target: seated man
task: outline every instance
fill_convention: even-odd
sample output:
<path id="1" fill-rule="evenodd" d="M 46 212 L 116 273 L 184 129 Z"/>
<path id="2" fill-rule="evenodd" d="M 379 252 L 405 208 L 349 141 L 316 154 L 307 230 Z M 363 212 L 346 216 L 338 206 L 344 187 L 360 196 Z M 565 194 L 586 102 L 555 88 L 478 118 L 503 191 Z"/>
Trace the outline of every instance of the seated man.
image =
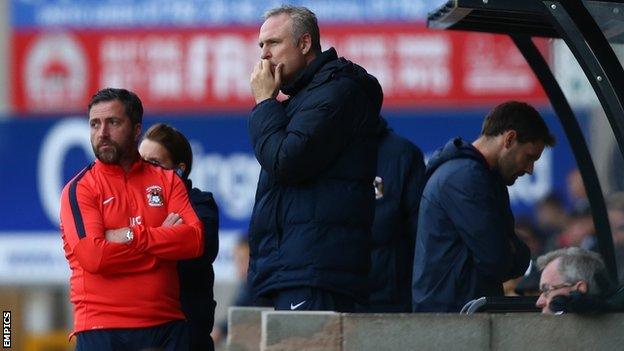
<path id="1" fill-rule="evenodd" d="M 570 293 L 576 291 L 583 294 L 590 294 L 594 295 L 602 293 L 599 282 L 596 281 L 596 273 L 605 270 L 605 265 L 600 255 L 594 252 L 584 249 L 576 247 L 570 247 L 552 251 L 539 257 L 537 261 L 538 268 L 542 271 L 540 281 L 540 288 L 541 294 L 535 305 L 542 309 L 542 313 L 551 314 L 555 312 L 552 308 L 551 302 L 555 297 L 563 295 L 570 295 Z"/>

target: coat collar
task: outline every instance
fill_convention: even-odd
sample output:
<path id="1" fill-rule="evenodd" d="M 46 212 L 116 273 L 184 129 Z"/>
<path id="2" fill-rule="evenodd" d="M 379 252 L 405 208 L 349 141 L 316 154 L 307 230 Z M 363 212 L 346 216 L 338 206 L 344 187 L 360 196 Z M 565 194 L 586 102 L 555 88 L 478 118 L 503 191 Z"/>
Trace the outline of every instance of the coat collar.
<path id="1" fill-rule="evenodd" d="M 291 96 L 295 95 L 302 89 L 312 81 L 314 77 L 321 68 L 328 62 L 337 59 L 337 55 L 336 51 L 333 47 L 321 53 L 300 72 L 298 74 L 295 79 L 292 83 L 281 88 L 282 92 L 287 95 Z"/>
<path id="2" fill-rule="evenodd" d="M 97 170 L 107 174 L 112 175 L 124 176 L 127 174 L 124 170 L 120 165 L 114 164 L 107 164 L 102 162 L 96 158 L 94 168 Z M 131 175 L 132 174 L 140 171 L 143 169 L 145 162 L 141 158 L 137 158 L 137 159 L 132 165 L 127 175 Z"/>

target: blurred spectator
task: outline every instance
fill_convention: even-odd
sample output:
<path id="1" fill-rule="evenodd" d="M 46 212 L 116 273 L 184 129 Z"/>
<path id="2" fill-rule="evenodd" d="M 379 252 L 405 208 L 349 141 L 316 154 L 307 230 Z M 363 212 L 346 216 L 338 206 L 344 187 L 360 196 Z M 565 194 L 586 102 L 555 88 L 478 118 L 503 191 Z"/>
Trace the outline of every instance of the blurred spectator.
<path id="1" fill-rule="evenodd" d="M 520 217 L 515 223 L 515 231 L 517 236 L 527 245 L 530 250 L 532 258 L 535 258 L 543 253 L 543 247 L 541 239 L 535 226 L 532 222 L 529 217 Z"/>
<path id="2" fill-rule="evenodd" d="M 534 208 L 534 216 L 536 220 L 537 229 L 537 233 L 541 241 L 542 246 L 547 250 L 551 250 L 557 248 L 556 239 L 568 224 L 569 220 L 568 212 L 561 198 L 555 194 L 551 193 L 537 202 Z M 537 254 L 538 256 L 541 252 Z"/>
<path id="3" fill-rule="evenodd" d="M 566 182 L 569 199 L 572 207 L 572 213 L 583 213 L 587 212 L 589 208 L 589 204 L 585 188 L 581 174 L 578 169 L 572 169 L 568 174 L 566 178 Z"/>
<path id="4" fill-rule="evenodd" d="M 188 177 L 192 169 L 193 157 L 191 146 L 186 137 L 180 132 L 171 126 L 159 123 L 152 126 L 144 135 L 139 147 L 139 152 L 143 159 L 166 169 L 174 170 L 184 181 L 192 204 L 197 214 L 204 224 L 204 253 L 198 258 L 178 261 L 178 272 L 180 284 L 180 298 L 183 312 L 185 313 L 190 330 L 190 350 L 214 350 L 214 345 L 209 335 L 213 328 L 216 303 L 213 292 L 214 276 L 213 264 L 218 252 L 218 232 L 219 222 L 218 209 L 211 193 L 202 191 L 192 186 L 192 182 Z"/>
<path id="5" fill-rule="evenodd" d="M 358 312 L 411 312 L 411 284 L 415 237 L 417 232 L 418 210 L 424 177 L 425 166 L 422 153 L 419 148 L 409 141 L 393 132 L 387 125 L 383 117 L 380 129 L 380 143 L 378 152 L 377 175 L 375 181 L 376 207 L 372 241 L 371 268 L 368 278 L 370 294 L 368 305 L 358 306 Z"/>
<path id="6" fill-rule="evenodd" d="M 624 193 L 621 192 L 613 194 L 608 198 L 607 202 L 609 221 L 611 226 L 618 276 L 619 284 L 624 284 Z"/>
<path id="7" fill-rule="evenodd" d="M 539 257 L 537 261 L 538 268 L 542 271 L 540 281 L 540 288 L 541 294 L 536 303 L 537 307 L 542 309 L 542 313 L 550 313 L 561 310 L 551 304 L 557 296 L 568 295 L 575 291 L 581 294 L 598 294 L 603 293 L 600 283 L 596 279 L 597 273 L 601 272 L 605 270 L 605 266 L 603 261 L 599 254 L 591 251 L 576 247 L 569 247 L 556 250 Z"/>
<path id="8" fill-rule="evenodd" d="M 557 238 L 557 247 L 564 247 L 575 246 L 590 250 L 595 250 L 596 246 L 595 229 L 592 216 L 588 207 L 582 212 L 577 212 L 571 215 L 566 226 Z"/>
<path id="9" fill-rule="evenodd" d="M 529 248 L 516 235 L 507 186 L 511 185 L 522 175 L 532 173 L 534 164 L 540 157 L 545 147 L 554 145 L 555 141 L 539 112 L 528 104 L 512 101 L 496 106 L 485 118 L 480 136 L 471 144 L 459 138 L 452 139 L 432 156 L 427 165 L 425 186 L 420 204 L 418 230 L 414 260 L 413 289 L 413 309 L 417 312 L 458 312 L 468 301 L 483 296 L 503 296 L 503 281 L 524 275 L 530 260 Z"/>
<path id="10" fill-rule="evenodd" d="M 356 302 L 366 303 L 368 297 L 366 282 L 369 269 L 371 228 L 374 217 L 374 194 L 371 188 L 376 173 L 377 143 L 376 135 L 383 96 L 379 82 L 361 67 L 337 55 L 334 48 L 322 52 L 316 16 L 306 8 L 285 5 L 268 11 L 259 33 L 261 60 L 254 67 L 250 82 L 255 102 L 249 121 L 251 143 L 261 169 L 249 231 L 250 251 L 249 278 L 255 295 L 271 298 L 277 310 L 332 310 L 342 312 L 354 311 Z M 274 98 L 280 90 L 290 98 L 281 102 Z"/>

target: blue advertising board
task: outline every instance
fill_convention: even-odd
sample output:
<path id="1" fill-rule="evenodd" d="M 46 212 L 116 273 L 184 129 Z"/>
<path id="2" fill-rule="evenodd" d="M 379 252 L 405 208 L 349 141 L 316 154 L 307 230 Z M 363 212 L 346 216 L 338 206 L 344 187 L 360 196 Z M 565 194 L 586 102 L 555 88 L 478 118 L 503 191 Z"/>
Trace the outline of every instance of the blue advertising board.
<path id="1" fill-rule="evenodd" d="M 42 283 L 65 284 L 69 273 L 64 257 L 58 227 L 59 199 L 63 185 L 93 159 L 86 116 L 56 116 L 56 118 L 14 118 L 0 121 L 0 212 L 2 216 L 0 223 L 0 282 L 19 283 Z M 217 280 L 222 281 L 236 279 L 231 251 L 238 234 L 246 232 L 253 205 L 260 167 L 253 155 L 249 141 L 246 116 L 242 115 L 228 116 L 147 116 L 144 120 L 144 130 L 154 123 L 163 122 L 174 125 L 188 137 L 194 150 L 194 161 L 191 176 L 196 187 L 213 192 L 220 209 L 220 253 L 215 266 Z M 463 112 L 437 111 L 417 113 L 386 113 L 390 126 L 419 146 L 427 156 L 451 138 L 459 135 L 470 141 L 478 135 L 485 110 L 471 110 Z M 556 147 L 547 150 L 536 164 L 533 175 L 521 177 L 510 190 L 512 206 L 516 215 L 529 213 L 534 203 L 551 192 L 565 193 L 565 175 L 576 166 L 569 145 L 557 120 L 550 112 L 544 112 L 547 123 L 559 141 Z"/>
<path id="2" fill-rule="evenodd" d="M 0 223 L 0 231 L 28 231 L 55 230 L 58 223 L 58 200 L 63 185 L 93 159 L 89 138 L 89 131 L 85 117 L 40 119 L 20 118 L 0 122 L 0 164 L 6 166 L 0 168 L 0 192 L 5 200 L 0 202 L 0 212 L 6 217 Z M 191 176 L 196 186 L 213 192 L 221 208 L 221 227 L 227 229 L 245 229 L 252 209 L 259 167 L 252 153 L 248 138 L 246 117 L 242 116 L 198 117 L 183 118 L 148 117 L 144 120 L 145 128 L 156 122 L 171 123 L 187 135 L 194 148 L 194 164 Z M 414 141 L 427 156 L 453 136 L 461 136 L 470 140 L 478 135 L 484 110 L 459 114 L 454 113 L 432 112 L 428 114 L 388 114 L 389 124 L 399 133 Z M 542 158 L 537 164 L 533 175 L 520 178 L 509 190 L 515 212 L 526 212 L 533 203 L 552 191 L 564 192 L 566 172 L 576 166 L 571 151 L 557 120 L 551 114 L 546 114 L 547 121 L 560 142 L 551 150 L 547 149 Z"/>
<path id="3" fill-rule="evenodd" d="M 252 24 L 260 23 L 263 13 L 268 9 L 279 6 L 285 2 L 276 0 L 265 1 L 245 0 L 189 0 L 181 1 L 157 0 L 12 0 L 10 4 L 11 8 L 11 24 L 16 28 L 44 27 L 83 28 L 109 27 L 113 28 L 173 26 L 180 27 L 214 26 Z M 288 4 L 309 7 L 322 22 L 423 21 L 427 13 L 444 1 L 403 0 L 292 0 Z"/>

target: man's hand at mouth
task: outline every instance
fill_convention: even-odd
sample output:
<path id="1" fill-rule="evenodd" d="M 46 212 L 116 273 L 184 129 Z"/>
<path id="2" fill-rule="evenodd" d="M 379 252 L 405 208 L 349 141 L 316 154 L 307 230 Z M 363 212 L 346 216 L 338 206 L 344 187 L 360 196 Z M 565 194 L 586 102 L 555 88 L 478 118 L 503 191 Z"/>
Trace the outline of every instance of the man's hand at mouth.
<path id="1" fill-rule="evenodd" d="M 263 59 L 256 64 L 251 75 L 250 82 L 252 93 L 257 104 L 267 99 L 276 97 L 279 91 L 281 85 L 283 64 L 281 63 L 275 66 L 267 59 Z"/>

